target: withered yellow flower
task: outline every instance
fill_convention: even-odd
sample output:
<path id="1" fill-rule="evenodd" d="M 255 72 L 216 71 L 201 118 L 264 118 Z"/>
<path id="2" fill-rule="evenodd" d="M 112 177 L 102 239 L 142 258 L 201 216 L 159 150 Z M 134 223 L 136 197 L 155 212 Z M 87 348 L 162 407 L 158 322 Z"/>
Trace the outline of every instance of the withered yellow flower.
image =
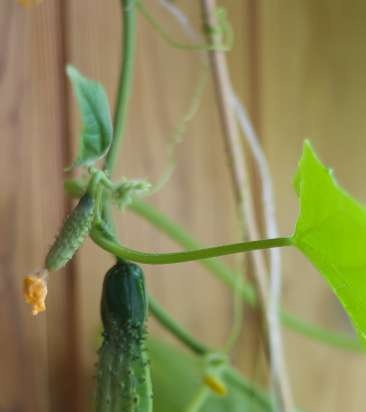
<path id="1" fill-rule="evenodd" d="M 46 276 L 29 275 L 24 278 L 23 283 L 23 292 L 25 301 L 32 306 L 32 314 L 35 315 L 46 310 L 45 300 L 47 295 L 47 289 Z"/>
<path id="2" fill-rule="evenodd" d="M 29 7 L 34 6 L 42 2 L 44 0 L 17 0 L 19 4 L 20 4 L 25 7 Z"/>

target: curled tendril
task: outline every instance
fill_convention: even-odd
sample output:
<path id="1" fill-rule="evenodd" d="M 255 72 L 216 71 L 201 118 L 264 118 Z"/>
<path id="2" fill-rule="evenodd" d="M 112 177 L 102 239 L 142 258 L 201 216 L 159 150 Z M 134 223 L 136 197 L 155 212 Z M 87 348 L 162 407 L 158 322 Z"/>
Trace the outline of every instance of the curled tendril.
<path id="1" fill-rule="evenodd" d="M 228 51 L 232 49 L 234 42 L 234 33 L 229 21 L 227 15 L 226 9 L 222 7 L 215 7 L 214 13 L 215 25 L 204 24 L 203 27 L 204 32 L 210 36 L 214 36 L 215 38 L 214 44 L 208 50 L 224 51 Z"/>
<path id="2" fill-rule="evenodd" d="M 145 6 L 142 1 L 137 1 L 136 5 L 139 11 L 146 20 L 156 31 L 164 41 L 172 47 L 178 49 L 185 50 L 208 51 L 212 50 L 223 51 L 229 51 L 233 45 L 233 30 L 227 18 L 225 9 L 218 7 L 215 11 L 216 23 L 214 26 L 204 27 L 204 31 L 209 32 L 213 32 L 217 35 L 217 39 L 220 40 L 217 44 L 187 44 L 174 40 L 166 31 L 160 23 L 149 11 Z"/>
<path id="3" fill-rule="evenodd" d="M 123 210 L 135 200 L 152 194 L 152 187 L 151 183 L 144 179 L 131 179 L 123 178 L 116 182 L 111 181 L 106 172 L 92 168 L 89 170 L 90 178 L 74 179 L 69 179 L 64 182 L 64 189 L 71 197 L 80 198 L 86 191 L 90 185 L 95 193 L 96 193 L 102 189 L 109 195 L 112 201 L 119 209 Z"/>
<path id="4" fill-rule="evenodd" d="M 115 184 L 113 190 L 111 191 L 112 195 L 112 201 L 116 204 L 119 209 L 123 210 L 132 203 L 135 198 L 143 197 L 149 194 L 151 190 L 151 185 L 148 181 L 136 179 L 132 180 L 126 178 Z"/>

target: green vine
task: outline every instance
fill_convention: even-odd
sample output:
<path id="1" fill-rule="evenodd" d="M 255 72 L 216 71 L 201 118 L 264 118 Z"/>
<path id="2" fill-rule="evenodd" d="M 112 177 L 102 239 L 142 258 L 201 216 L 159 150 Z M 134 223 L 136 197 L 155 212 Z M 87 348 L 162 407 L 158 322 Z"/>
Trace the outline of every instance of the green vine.
<path id="1" fill-rule="evenodd" d="M 291 239 L 287 237 L 246 242 L 225 245 L 188 251 L 165 253 L 148 253 L 130 249 L 119 244 L 112 234 L 107 232 L 107 227 L 98 226 L 93 228 L 91 233 L 91 237 L 101 248 L 122 259 L 128 260 L 140 263 L 149 264 L 172 264 L 212 258 L 215 257 L 269 248 L 291 246 Z"/>
<path id="2" fill-rule="evenodd" d="M 150 295 L 149 298 L 149 309 L 151 313 L 159 322 L 191 350 L 198 355 L 204 355 L 211 352 L 211 349 L 197 340 L 169 315 L 167 311 L 163 309 L 157 301 Z"/>
<path id="3" fill-rule="evenodd" d="M 119 150 L 124 134 L 123 134 L 125 127 L 127 115 L 128 104 L 131 92 L 133 75 L 134 59 L 136 36 L 136 0 L 121 0 L 121 5 L 123 25 L 122 38 L 122 58 L 115 111 L 114 120 L 114 129 L 113 140 L 105 162 L 104 169 L 110 176 L 116 163 Z"/>

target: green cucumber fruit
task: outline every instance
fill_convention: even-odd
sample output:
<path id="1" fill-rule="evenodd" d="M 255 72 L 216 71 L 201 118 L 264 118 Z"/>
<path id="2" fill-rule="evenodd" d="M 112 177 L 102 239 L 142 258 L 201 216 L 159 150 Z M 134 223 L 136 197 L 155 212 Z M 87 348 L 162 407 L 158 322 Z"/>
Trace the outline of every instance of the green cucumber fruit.
<path id="1" fill-rule="evenodd" d="M 104 278 L 101 306 L 101 313 L 104 329 L 102 346 L 99 351 L 99 359 L 97 375 L 96 412 L 152 412 L 152 391 L 149 362 L 145 346 L 146 331 L 145 326 L 148 309 L 147 298 L 145 289 L 143 272 L 140 267 L 133 263 L 118 261 L 107 273 Z"/>
<path id="2" fill-rule="evenodd" d="M 54 271 L 61 269 L 71 259 L 89 234 L 93 222 L 95 211 L 95 202 L 92 196 L 87 193 L 82 196 L 76 207 L 72 210 L 71 214 L 67 217 L 61 230 L 55 241 L 51 247 L 46 257 L 45 266 L 47 270 Z"/>

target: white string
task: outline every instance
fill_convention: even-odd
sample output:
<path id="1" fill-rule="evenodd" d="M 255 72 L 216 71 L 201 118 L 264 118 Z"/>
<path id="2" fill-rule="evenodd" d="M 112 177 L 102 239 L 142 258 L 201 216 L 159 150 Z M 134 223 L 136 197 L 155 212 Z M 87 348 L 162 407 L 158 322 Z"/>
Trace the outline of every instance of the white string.
<path id="1" fill-rule="evenodd" d="M 246 112 L 244 106 L 231 89 L 230 98 L 230 104 L 233 109 L 243 133 L 250 148 L 257 165 L 262 185 L 262 198 L 263 210 L 265 221 L 266 236 L 269 238 L 274 238 L 278 237 L 278 228 L 276 219 L 274 195 L 273 194 L 271 177 L 267 160 L 261 147 L 257 136 Z M 270 283 L 268 305 L 268 321 L 271 325 L 271 332 L 270 336 L 271 342 L 271 354 L 276 356 L 271 356 L 271 362 L 276 363 L 279 359 L 278 354 L 283 352 L 281 329 L 279 318 L 279 308 L 281 297 L 282 278 L 281 261 L 281 250 L 278 248 L 269 249 L 270 265 Z M 275 364 L 275 369 L 278 370 L 279 365 Z"/>
<path id="2" fill-rule="evenodd" d="M 274 238 L 278 237 L 278 228 L 275 209 L 275 201 L 272 186 L 272 181 L 267 159 L 261 146 L 257 135 L 246 111 L 244 106 L 234 92 L 231 87 L 229 91 L 230 101 L 230 105 L 233 110 L 243 135 L 245 138 L 255 161 L 260 176 L 262 189 L 261 193 L 265 226 L 266 237 L 270 238 Z M 281 250 L 278 248 L 273 248 L 269 250 L 270 269 L 270 280 L 268 300 L 268 308 L 267 319 L 270 326 L 269 331 L 272 373 L 272 380 L 278 375 L 278 371 L 282 370 L 283 354 L 283 349 L 279 310 L 281 297 L 282 279 Z M 188 37 L 195 41 L 199 41 L 201 37 L 198 33 L 192 26 L 188 18 L 178 7 L 168 0 L 159 0 L 160 4 L 176 19 Z"/>

